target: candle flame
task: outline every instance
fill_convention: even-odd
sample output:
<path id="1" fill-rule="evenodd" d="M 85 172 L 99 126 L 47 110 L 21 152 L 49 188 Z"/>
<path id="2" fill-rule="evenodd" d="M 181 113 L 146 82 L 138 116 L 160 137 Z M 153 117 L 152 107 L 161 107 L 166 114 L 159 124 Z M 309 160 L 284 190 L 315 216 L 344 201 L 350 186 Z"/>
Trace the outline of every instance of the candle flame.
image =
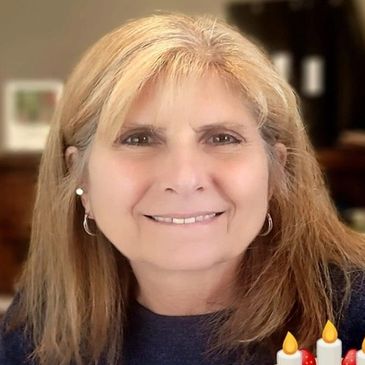
<path id="1" fill-rule="evenodd" d="M 337 340 L 338 336 L 337 330 L 332 322 L 328 320 L 324 328 L 322 335 L 322 339 L 327 343 L 333 343 Z"/>
<path id="2" fill-rule="evenodd" d="M 291 355 L 295 353 L 298 349 L 298 344 L 294 336 L 289 332 L 287 332 L 287 334 L 284 340 L 283 345 L 283 352 L 288 355 Z"/>
<path id="3" fill-rule="evenodd" d="M 362 352 L 364 352 L 365 354 L 365 336 L 362 343 Z"/>

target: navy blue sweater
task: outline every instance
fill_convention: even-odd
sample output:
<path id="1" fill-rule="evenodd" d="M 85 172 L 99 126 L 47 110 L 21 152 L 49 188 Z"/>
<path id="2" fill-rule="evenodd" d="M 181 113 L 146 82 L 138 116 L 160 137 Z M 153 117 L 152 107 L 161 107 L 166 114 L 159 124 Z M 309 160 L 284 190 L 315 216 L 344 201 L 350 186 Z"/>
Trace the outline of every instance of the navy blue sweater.
<path id="1" fill-rule="evenodd" d="M 206 360 L 202 355 L 209 335 L 201 330 L 201 321 L 207 319 L 215 313 L 190 316 L 167 316 L 154 313 L 137 302 L 134 302 L 129 318 L 125 343 L 125 351 L 123 357 L 123 365 L 238 365 L 233 356 Z M 351 348 L 360 348 L 365 334 L 365 275 L 360 275 L 354 282 L 350 304 L 339 320 L 340 325 L 338 331 L 343 344 L 343 354 Z M 36 364 L 25 361 L 25 356 L 31 351 L 32 347 L 19 329 L 12 333 L 4 334 L 4 327 L 7 315 L 0 324 L 0 365 Z M 244 365 L 272 365 L 276 364 L 276 359 L 266 355 L 264 351 L 258 351 Z M 9 309 L 8 314 L 16 303 L 14 301 Z M 105 361 L 101 361 L 100 365 L 106 365 Z"/>

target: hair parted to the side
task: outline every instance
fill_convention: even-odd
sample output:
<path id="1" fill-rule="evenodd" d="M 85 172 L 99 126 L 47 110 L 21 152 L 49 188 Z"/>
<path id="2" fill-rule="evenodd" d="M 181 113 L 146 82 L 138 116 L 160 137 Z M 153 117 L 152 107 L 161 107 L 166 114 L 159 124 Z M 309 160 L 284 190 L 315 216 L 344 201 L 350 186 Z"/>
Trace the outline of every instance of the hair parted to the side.
<path id="1" fill-rule="evenodd" d="M 234 283 L 236 289 L 229 316 L 214 329 L 215 337 L 211 347 L 222 351 L 237 350 L 257 341 L 278 349 L 287 330 L 293 331 L 301 345 L 310 347 L 314 344 L 327 319 L 335 320 L 329 266 L 336 265 L 343 271 L 347 292 L 350 271 L 365 267 L 365 251 L 364 238 L 341 223 L 331 200 L 301 119 L 296 96 L 291 87 L 275 71 L 266 54 L 233 27 L 218 19 L 207 16 L 187 16 L 179 14 L 157 14 L 129 22 L 106 35 L 87 51 L 67 81 L 63 95 L 55 113 L 47 143 L 41 161 L 33 219 L 29 255 L 18 283 L 22 295 L 13 317 L 13 326 L 24 324 L 31 332 L 36 346 L 33 356 L 41 364 L 86 364 L 105 356 L 109 364 L 116 364 L 122 349 L 123 331 L 127 310 L 136 285 L 135 278 L 127 259 L 98 231 L 97 237 L 90 237 L 82 230 L 83 208 L 75 192 L 86 170 L 90 148 L 95 137 L 104 138 L 112 143 L 117 136 L 129 105 L 147 82 L 162 78 L 166 86 L 177 90 L 189 76 L 198 77 L 214 71 L 239 91 L 255 112 L 259 129 L 266 143 L 273 194 L 268 206 L 275 224 L 269 236 L 256 238 L 245 253 Z M 67 168 L 64 154 L 66 147 L 73 145 L 80 149 L 82 158 L 71 168 Z M 275 142 L 282 142 L 288 149 L 287 164 L 282 169 L 272 147 Z"/>

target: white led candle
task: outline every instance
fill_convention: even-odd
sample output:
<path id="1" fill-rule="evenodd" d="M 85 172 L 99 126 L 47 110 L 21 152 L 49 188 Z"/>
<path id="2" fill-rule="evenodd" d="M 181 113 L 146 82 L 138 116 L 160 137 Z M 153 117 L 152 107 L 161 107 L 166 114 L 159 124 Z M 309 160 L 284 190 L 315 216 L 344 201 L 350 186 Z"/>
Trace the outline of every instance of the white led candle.
<path id="1" fill-rule="evenodd" d="M 334 325 L 328 320 L 322 334 L 322 338 L 317 341 L 317 365 L 341 365 L 342 357 L 341 359 L 342 351 L 342 343 L 338 336 L 337 331 Z"/>
<path id="2" fill-rule="evenodd" d="M 357 350 L 356 359 L 356 365 L 365 365 L 365 337 L 362 343 L 362 347 L 358 352 Z"/>
<path id="3" fill-rule="evenodd" d="M 278 352 L 277 355 L 277 365 L 301 365 L 302 363 L 302 356 L 300 351 L 298 351 L 298 345 L 296 340 L 294 336 L 289 332 L 288 332 L 283 343 L 283 349 Z"/>

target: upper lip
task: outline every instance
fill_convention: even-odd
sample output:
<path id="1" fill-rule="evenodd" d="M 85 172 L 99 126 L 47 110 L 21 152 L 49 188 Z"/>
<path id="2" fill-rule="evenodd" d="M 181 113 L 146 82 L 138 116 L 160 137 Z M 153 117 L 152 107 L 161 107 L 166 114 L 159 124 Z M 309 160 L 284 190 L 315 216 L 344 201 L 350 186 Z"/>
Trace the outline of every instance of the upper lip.
<path id="1" fill-rule="evenodd" d="M 216 213 L 222 213 L 225 211 L 204 211 L 200 212 L 184 213 L 179 213 L 161 214 L 152 214 L 147 216 L 156 216 L 166 218 L 172 217 L 179 218 L 183 218 L 194 217 L 211 214 Z"/>

